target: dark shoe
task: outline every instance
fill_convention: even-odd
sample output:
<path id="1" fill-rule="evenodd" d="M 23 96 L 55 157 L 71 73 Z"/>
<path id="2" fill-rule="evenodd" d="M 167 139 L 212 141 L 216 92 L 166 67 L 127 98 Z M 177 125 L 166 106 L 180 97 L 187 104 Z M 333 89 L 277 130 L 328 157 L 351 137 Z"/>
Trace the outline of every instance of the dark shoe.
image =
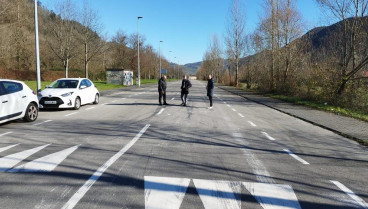
<path id="1" fill-rule="evenodd" d="M 164 105 L 170 105 L 168 103 L 164 103 Z"/>
<path id="2" fill-rule="evenodd" d="M 162 106 L 161 102 L 159 105 L 160 106 Z"/>

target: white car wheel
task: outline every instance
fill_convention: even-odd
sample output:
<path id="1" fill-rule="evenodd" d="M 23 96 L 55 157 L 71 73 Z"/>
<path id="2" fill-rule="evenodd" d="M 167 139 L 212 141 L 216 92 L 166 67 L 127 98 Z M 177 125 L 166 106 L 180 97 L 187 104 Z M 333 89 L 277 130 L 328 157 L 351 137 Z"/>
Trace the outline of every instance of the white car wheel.
<path id="1" fill-rule="evenodd" d="M 95 99 L 93 103 L 94 104 L 98 104 L 99 102 L 99 94 L 97 94 L 95 95 Z"/>
<path id="2" fill-rule="evenodd" d="M 79 97 L 77 97 L 75 101 L 74 109 L 77 110 L 81 107 L 81 101 Z"/>
<path id="3" fill-rule="evenodd" d="M 25 115 L 23 119 L 24 121 L 28 122 L 32 122 L 36 120 L 38 116 L 38 109 L 36 104 L 32 103 L 30 103 L 27 108 L 26 111 Z"/>

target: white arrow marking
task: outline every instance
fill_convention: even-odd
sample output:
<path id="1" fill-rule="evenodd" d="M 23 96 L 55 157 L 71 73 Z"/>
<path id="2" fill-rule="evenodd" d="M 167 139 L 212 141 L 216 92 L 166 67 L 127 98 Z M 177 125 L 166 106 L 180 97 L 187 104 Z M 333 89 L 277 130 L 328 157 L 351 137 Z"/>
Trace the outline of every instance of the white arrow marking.
<path id="1" fill-rule="evenodd" d="M 291 186 L 289 185 L 268 184 L 264 183 L 252 183 L 244 182 L 243 184 L 250 193 L 251 193 L 264 209 L 301 209 L 300 205 L 294 192 Z"/>
<path id="2" fill-rule="evenodd" d="M 7 172 L 50 172 L 56 168 L 62 161 L 78 148 L 81 145 L 78 145 L 73 147 L 51 154 L 37 159 L 30 162 L 17 167 L 10 170 Z"/>
<path id="3" fill-rule="evenodd" d="M 205 208 L 206 209 L 240 209 L 241 207 L 240 197 L 241 191 L 241 183 L 239 182 L 222 181 L 204 180 L 193 179 L 195 186 Z"/>
<path id="4" fill-rule="evenodd" d="M 184 178 L 174 178 L 158 177 L 144 176 L 145 184 L 145 209 L 179 209 L 181 204 L 183 200 L 188 186 L 190 182 L 190 179 Z"/>
<path id="5" fill-rule="evenodd" d="M 6 147 L 0 148 L 0 152 L 2 152 L 14 147 L 20 144 L 14 144 L 16 145 L 11 145 Z"/>
<path id="6" fill-rule="evenodd" d="M 267 137 L 265 138 L 268 138 L 270 140 L 275 141 L 275 138 L 271 137 L 268 133 L 264 132 L 260 132 L 265 136 Z"/>
<path id="7" fill-rule="evenodd" d="M 368 204 L 362 199 L 358 196 L 351 190 L 341 183 L 337 181 L 335 181 L 329 180 L 334 184 L 340 189 L 347 194 L 363 208 L 366 209 L 368 208 Z"/>
<path id="8" fill-rule="evenodd" d="M 2 172 L 10 169 L 23 160 L 27 158 L 33 154 L 37 152 L 50 145 L 51 144 L 47 144 L 45 145 L 28 150 L 20 152 L 6 156 L 2 158 L 0 158 L 0 172 Z"/>

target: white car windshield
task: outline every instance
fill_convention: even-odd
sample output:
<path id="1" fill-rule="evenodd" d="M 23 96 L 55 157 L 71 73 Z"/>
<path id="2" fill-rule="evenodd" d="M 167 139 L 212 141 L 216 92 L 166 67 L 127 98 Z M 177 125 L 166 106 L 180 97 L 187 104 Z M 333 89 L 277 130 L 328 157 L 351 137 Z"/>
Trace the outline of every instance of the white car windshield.
<path id="1" fill-rule="evenodd" d="M 48 88 L 77 88 L 79 81 L 77 80 L 58 80 L 54 81 L 51 85 L 50 84 Z"/>

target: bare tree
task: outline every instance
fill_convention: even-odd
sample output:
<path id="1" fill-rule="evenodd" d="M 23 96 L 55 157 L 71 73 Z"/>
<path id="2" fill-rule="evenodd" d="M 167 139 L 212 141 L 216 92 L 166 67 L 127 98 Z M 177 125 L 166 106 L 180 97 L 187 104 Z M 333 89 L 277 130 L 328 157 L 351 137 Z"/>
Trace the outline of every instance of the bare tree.
<path id="1" fill-rule="evenodd" d="M 91 60 L 98 55 L 102 54 L 104 48 L 105 42 L 99 35 L 102 29 L 102 25 L 99 21 L 98 15 L 96 11 L 92 9 L 86 0 L 84 0 L 83 8 L 82 13 L 80 17 L 80 22 L 83 27 L 79 27 L 80 39 L 84 47 L 84 54 L 83 58 L 84 62 L 85 77 L 88 78 L 88 65 Z"/>
<path id="2" fill-rule="evenodd" d="M 235 74 L 235 85 L 238 86 L 239 84 L 239 77 L 240 59 L 244 56 L 246 51 L 245 36 L 245 17 L 243 13 L 242 14 L 243 9 L 240 0 L 233 0 L 231 6 L 229 10 L 229 14 L 227 26 L 227 31 L 225 35 L 225 40 L 227 49 L 226 51 L 228 56 L 228 60 L 234 60 Z"/>

